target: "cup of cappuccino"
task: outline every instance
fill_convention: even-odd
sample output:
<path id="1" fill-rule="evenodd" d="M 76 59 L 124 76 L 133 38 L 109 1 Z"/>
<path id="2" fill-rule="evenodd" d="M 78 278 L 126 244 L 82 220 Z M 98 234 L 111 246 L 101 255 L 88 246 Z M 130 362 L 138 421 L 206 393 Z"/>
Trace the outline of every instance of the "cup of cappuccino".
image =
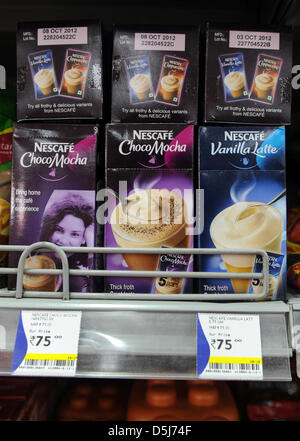
<path id="1" fill-rule="evenodd" d="M 186 234 L 187 226 L 185 219 L 186 213 L 185 204 L 182 198 L 175 193 L 165 189 L 153 189 L 149 190 L 142 190 L 129 196 L 125 201 L 125 210 L 122 203 L 118 204 L 112 214 L 110 222 L 115 239 L 120 248 L 159 248 L 163 247 L 186 248 L 189 242 L 189 238 Z M 123 256 L 128 266 L 132 270 L 144 270 L 153 271 L 157 269 L 159 258 L 159 254 L 125 254 Z"/>

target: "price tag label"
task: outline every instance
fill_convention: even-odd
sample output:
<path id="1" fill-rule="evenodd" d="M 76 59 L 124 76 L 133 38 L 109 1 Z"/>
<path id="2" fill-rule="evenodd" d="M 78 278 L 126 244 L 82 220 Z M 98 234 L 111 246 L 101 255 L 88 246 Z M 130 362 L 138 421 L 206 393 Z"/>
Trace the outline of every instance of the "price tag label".
<path id="1" fill-rule="evenodd" d="M 231 379 L 258 380 L 263 378 L 263 371 L 260 326 L 260 319 L 258 315 L 251 315 L 207 313 L 199 313 L 197 317 L 197 375 L 202 378 L 223 379 Z"/>
<path id="2" fill-rule="evenodd" d="M 78 346 L 81 318 L 81 311 L 21 311 L 17 331 L 11 369 L 12 375 L 55 376 L 70 376 L 75 375 L 77 366 Z"/>

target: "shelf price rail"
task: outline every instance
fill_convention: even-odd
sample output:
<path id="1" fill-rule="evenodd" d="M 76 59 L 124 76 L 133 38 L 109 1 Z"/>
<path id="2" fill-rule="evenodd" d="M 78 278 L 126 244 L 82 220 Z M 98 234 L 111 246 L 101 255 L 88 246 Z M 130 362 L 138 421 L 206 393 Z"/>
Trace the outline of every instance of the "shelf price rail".
<path id="1" fill-rule="evenodd" d="M 102 269 L 82 270 L 69 268 L 67 256 L 68 252 L 103 254 L 120 254 L 124 253 L 145 254 L 161 254 L 166 252 L 164 248 L 151 249 L 89 248 L 59 247 L 49 242 L 40 242 L 27 246 L 0 246 L 0 252 L 17 252 L 19 256 L 18 265 L 14 268 L 0 268 L 0 273 L 16 277 L 16 290 L 0 289 L 0 375 L 9 375 L 19 317 L 22 310 L 81 311 L 81 322 L 76 377 L 133 378 L 158 378 L 197 379 L 197 313 L 238 314 L 259 315 L 263 363 L 263 380 L 290 381 L 290 351 L 287 335 L 287 319 L 289 308 L 284 302 L 258 301 L 267 299 L 268 283 L 268 257 L 265 250 L 168 248 L 167 254 L 190 254 L 194 256 L 233 254 L 251 254 L 262 257 L 262 273 L 192 272 L 152 271 L 114 271 Z M 203 278 L 227 279 L 231 278 L 264 280 L 262 293 L 239 293 L 231 294 L 191 293 L 170 295 L 137 293 L 133 294 L 116 294 L 100 292 L 81 293 L 69 291 L 69 277 L 87 275 L 94 277 L 174 277 L 175 273 L 177 277 L 198 279 Z M 62 276 L 62 292 L 37 292 L 23 289 L 23 274 L 53 274 Z M 24 269 L 24 263 L 27 257 L 38 251 L 57 254 L 61 259 L 62 269 Z M 1 348 L 1 329 L 3 333 Z"/>

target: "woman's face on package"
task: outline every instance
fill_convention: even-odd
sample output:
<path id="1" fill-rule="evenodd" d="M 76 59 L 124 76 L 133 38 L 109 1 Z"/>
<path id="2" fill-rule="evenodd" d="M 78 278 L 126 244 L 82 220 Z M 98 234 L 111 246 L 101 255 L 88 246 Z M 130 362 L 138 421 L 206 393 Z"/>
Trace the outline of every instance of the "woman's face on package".
<path id="1" fill-rule="evenodd" d="M 66 247 L 80 247 L 85 241 L 84 235 L 85 231 L 85 227 L 84 223 L 82 219 L 74 216 L 75 215 L 68 214 L 57 224 L 55 230 L 52 235 L 51 242 L 59 246 Z"/>

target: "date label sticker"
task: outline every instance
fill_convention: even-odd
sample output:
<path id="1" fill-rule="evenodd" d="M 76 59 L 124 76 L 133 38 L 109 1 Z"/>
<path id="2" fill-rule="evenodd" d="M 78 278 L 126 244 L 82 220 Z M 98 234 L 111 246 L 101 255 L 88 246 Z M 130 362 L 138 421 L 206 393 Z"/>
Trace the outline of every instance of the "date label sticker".
<path id="1" fill-rule="evenodd" d="M 185 34 L 176 34 L 154 33 L 135 33 L 134 48 L 136 50 L 157 50 L 164 51 L 162 50 L 175 51 L 185 51 Z"/>
<path id="2" fill-rule="evenodd" d="M 280 34 L 275 32 L 263 32 L 251 31 L 253 32 L 245 31 L 229 31 L 229 47 L 234 48 L 253 49 L 276 50 L 280 50 Z"/>
<path id="3" fill-rule="evenodd" d="M 199 313 L 197 316 L 197 376 L 201 378 L 242 380 L 259 380 L 263 378 L 263 370 L 260 325 L 260 317 L 256 315 L 225 314 L 219 313 Z"/>
<path id="4" fill-rule="evenodd" d="M 88 43 L 88 27 L 52 27 L 50 28 L 39 28 L 37 31 L 37 40 L 38 46 L 53 45 L 78 44 L 82 45 Z"/>
<path id="5" fill-rule="evenodd" d="M 11 368 L 12 375 L 39 376 L 74 376 L 76 373 L 78 353 L 78 347 L 81 319 L 81 311 L 55 311 L 39 310 L 37 311 L 21 311 L 20 313 Z"/>

